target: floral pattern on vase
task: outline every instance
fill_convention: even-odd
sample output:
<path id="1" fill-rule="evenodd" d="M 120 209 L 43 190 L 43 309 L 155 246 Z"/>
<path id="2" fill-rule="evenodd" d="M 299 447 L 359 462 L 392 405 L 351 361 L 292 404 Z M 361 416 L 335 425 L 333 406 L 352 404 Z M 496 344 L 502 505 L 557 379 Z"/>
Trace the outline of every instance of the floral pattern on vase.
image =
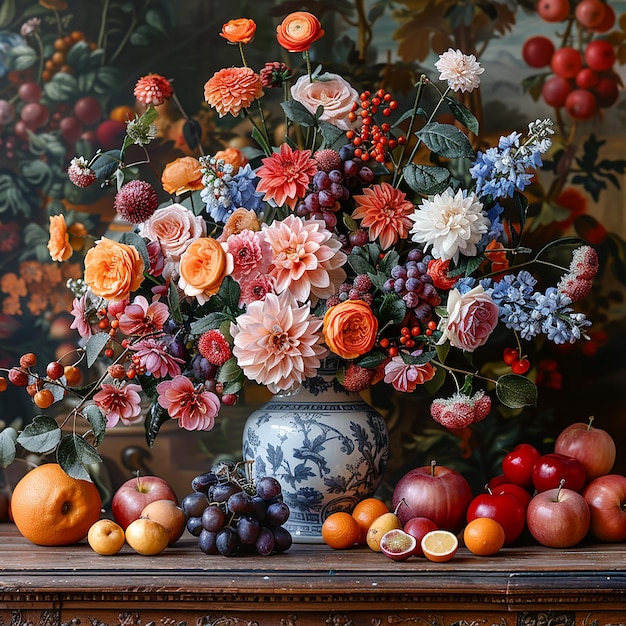
<path id="1" fill-rule="evenodd" d="M 253 470 L 255 477 L 270 475 L 281 482 L 284 501 L 290 506 L 291 514 L 285 526 L 291 533 L 295 542 L 306 543 L 322 543 L 321 526 L 326 516 L 337 511 L 351 511 L 360 500 L 373 495 L 382 481 L 389 454 L 389 436 L 384 418 L 356 393 L 344 393 L 329 387 L 316 395 L 304 387 L 293 395 L 285 397 L 276 396 L 248 417 L 243 434 L 243 458 L 254 461 Z"/>

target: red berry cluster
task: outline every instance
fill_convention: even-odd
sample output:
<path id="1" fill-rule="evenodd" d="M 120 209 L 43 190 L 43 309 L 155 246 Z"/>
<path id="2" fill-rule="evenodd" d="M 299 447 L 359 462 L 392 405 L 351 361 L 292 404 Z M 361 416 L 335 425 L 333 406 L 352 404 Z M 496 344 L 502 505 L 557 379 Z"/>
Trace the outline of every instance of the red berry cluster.
<path id="1" fill-rule="evenodd" d="M 404 326 L 400 329 L 400 337 L 397 339 L 381 338 L 378 343 L 379 347 L 384 350 L 389 357 L 396 357 L 399 353 L 399 349 L 404 348 L 411 350 L 417 346 L 421 341 L 420 336 L 422 340 L 422 330 L 418 324 L 412 327 Z M 423 333 L 430 337 L 436 329 L 437 325 L 433 320 L 427 323 L 427 328 Z"/>
<path id="2" fill-rule="evenodd" d="M 530 37 L 523 45 L 522 56 L 525 62 L 533 68 L 549 67 L 553 74 L 544 81 L 540 95 L 547 104 L 557 109 L 564 108 L 573 119 L 582 121 L 590 119 L 599 109 L 612 106 L 618 100 L 620 79 L 613 68 L 616 61 L 615 47 L 606 39 L 593 38 L 598 34 L 610 31 L 616 20 L 615 13 L 607 1 L 599 0 L 540 0 L 537 6 L 537 13 L 545 22 L 566 22 L 565 35 L 561 46 L 557 49 L 550 38 L 539 35 Z M 574 45 L 573 26 L 578 27 L 577 44 Z"/>
<path id="3" fill-rule="evenodd" d="M 355 101 L 348 116 L 349 122 L 354 122 L 360 117 L 363 125 L 357 130 L 350 130 L 346 132 L 346 136 L 355 147 L 354 156 L 364 161 L 372 159 L 380 163 L 390 160 L 386 150 L 393 150 L 396 146 L 406 143 L 406 138 L 402 135 L 396 138 L 391 133 L 391 126 L 387 121 L 380 124 L 375 122 L 374 117 L 380 109 L 383 116 L 388 117 L 398 106 L 397 101 L 393 99 L 391 94 L 380 88 L 374 95 L 369 90 L 360 94 L 360 103 Z"/>
<path id="4" fill-rule="evenodd" d="M 527 357 L 520 355 L 519 351 L 514 348 L 505 348 L 503 352 L 503 361 L 511 367 L 511 371 L 515 374 L 522 375 L 526 374 L 530 368 L 530 362 Z"/>

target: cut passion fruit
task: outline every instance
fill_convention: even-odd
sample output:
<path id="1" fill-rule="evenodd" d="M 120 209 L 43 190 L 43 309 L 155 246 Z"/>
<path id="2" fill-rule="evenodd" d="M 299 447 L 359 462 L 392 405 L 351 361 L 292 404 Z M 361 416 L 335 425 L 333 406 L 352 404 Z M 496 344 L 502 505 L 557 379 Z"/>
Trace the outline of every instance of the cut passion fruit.
<path id="1" fill-rule="evenodd" d="M 407 559 L 415 553 L 417 546 L 417 542 L 416 538 L 400 529 L 392 529 L 385 533 L 381 539 L 380 544 L 380 551 L 391 559 L 398 561 L 402 561 Z"/>

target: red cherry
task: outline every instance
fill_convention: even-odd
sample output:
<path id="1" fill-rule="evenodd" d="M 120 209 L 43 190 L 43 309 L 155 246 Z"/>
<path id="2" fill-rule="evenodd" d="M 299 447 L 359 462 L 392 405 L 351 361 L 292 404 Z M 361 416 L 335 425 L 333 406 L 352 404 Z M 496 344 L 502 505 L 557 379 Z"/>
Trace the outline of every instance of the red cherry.
<path id="1" fill-rule="evenodd" d="M 511 369 L 514 374 L 523 375 L 529 371 L 530 367 L 530 362 L 527 358 L 523 358 L 515 361 L 511 364 Z"/>
<path id="2" fill-rule="evenodd" d="M 597 85 L 600 81 L 600 77 L 596 71 L 588 67 L 584 67 L 586 68 L 581 69 L 576 76 L 575 81 L 578 88 L 585 89 L 591 89 Z"/>
<path id="3" fill-rule="evenodd" d="M 34 82 L 26 82 L 22 83 L 18 89 L 18 96 L 22 101 L 27 102 L 37 102 L 40 97 L 42 92 L 42 88 L 38 84 Z"/>
<path id="4" fill-rule="evenodd" d="M 570 10 L 570 4 L 569 0 L 540 0 L 537 6 L 537 13 L 544 21 L 551 22 L 559 22 L 564 20 L 568 17 Z"/>
<path id="5" fill-rule="evenodd" d="M 615 50 L 611 44 L 607 41 L 602 39 L 598 39 L 590 42 L 586 47 L 584 51 L 584 59 L 586 64 L 591 68 L 597 71 L 605 71 L 612 68 L 616 60 L 616 55 Z"/>
<path id="6" fill-rule="evenodd" d="M 102 119 L 103 111 L 99 101 L 95 97 L 89 96 L 85 96 L 76 101 L 74 108 L 74 113 L 81 122 L 87 125 L 92 125 Z"/>
<path id="7" fill-rule="evenodd" d="M 80 137 L 83 131 L 83 127 L 80 121 L 75 116 L 67 116 L 60 120 L 59 127 L 63 140 L 69 144 L 74 144 Z"/>
<path id="8" fill-rule="evenodd" d="M 44 126 L 49 120 L 49 113 L 46 106 L 38 102 L 29 102 L 23 106 L 20 112 L 21 120 L 26 124 L 28 128 L 35 129 Z"/>
<path id="9" fill-rule="evenodd" d="M 619 88 L 616 77 L 615 79 L 607 76 L 600 79 L 597 85 L 593 88 L 593 92 L 597 98 L 598 106 L 602 108 L 607 108 L 615 104 L 619 97 Z"/>
<path id="10" fill-rule="evenodd" d="M 561 108 L 565 103 L 567 96 L 572 91 L 572 85 L 570 81 L 560 76 L 552 76 L 546 80 L 542 88 L 542 96 L 546 104 L 555 108 Z"/>
<path id="11" fill-rule="evenodd" d="M 517 360 L 518 360 L 519 356 L 518 350 L 511 348 L 505 348 L 503 351 L 503 360 L 505 364 L 510 365 Z"/>
<path id="12" fill-rule="evenodd" d="M 599 0 L 583 0 L 576 6 L 575 13 L 576 18 L 584 27 L 592 29 L 603 22 L 605 12 L 605 4 Z"/>
<path id="13" fill-rule="evenodd" d="M 565 103 L 565 107 L 570 116 L 574 119 L 582 121 L 590 119 L 596 111 L 598 106 L 597 99 L 591 91 L 584 89 L 576 89 L 568 94 Z"/>
<path id="14" fill-rule="evenodd" d="M 542 36 L 534 36 L 526 40 L 522 48 L 522 57 L 528 66 L 535 68 L 540 68 L 548 66 L 555 51 L 554 43 L 548 37 Z"/>
<path id="15" fill-rule="evenodd" d="M 594 31 L 600 33 L 608 32 L 614 25 L 616 20 L 615 12 L 611 6 L 607 3 L 605 6 L 605 10 L 604 17 L 601 23 L 600 23 L 593 28 Z"/>
<path id="16" fill-rule="evenodd" d="M 572 47 L 565 46 L 555 51 L 552 57 L 550 65 L 553 73 L 566 79 L 574 78 L 583 66 L 583 61 L 582 56 L 579 51 Z"/>

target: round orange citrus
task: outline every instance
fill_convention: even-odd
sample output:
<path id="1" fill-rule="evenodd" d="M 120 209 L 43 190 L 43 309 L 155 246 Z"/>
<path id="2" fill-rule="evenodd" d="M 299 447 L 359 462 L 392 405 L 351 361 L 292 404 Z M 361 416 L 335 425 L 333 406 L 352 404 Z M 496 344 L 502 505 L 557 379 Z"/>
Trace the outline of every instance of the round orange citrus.
<path id="1" fill-rule="evenodd" d="M 109 119 L 124 123 L 130 120 L 134 120 L 136 116 L 136 112 L 132 107 L 125 105 L 120 105 L 111 110 L 109 115 Z"/>
<path id="2" fill-rule="evenodd" d="M 366 545 L 366 539 L 369 528 L 373 521 L 382 515 L 389 512 L 387 505 L 380 499 L 371 497 L 363 500 L 357 504 L 351 514 L 359 524 L 361 532 L 358 543 L 362 545 Z"/>
<path id="3" fill-rule="evenodd" d="M 468 523 L 464 530 L 463 536 L 464 544 L 473 554 L 477 555 L 486 556 L 495 554 L 503 547 L 505 540 L 505 532 L 501 525 L 495 520 L 490 518 L 476 518 Z"/>
<path id="4" fill-rule="evenodd" d="M 352 547 L 359 540 L 360 532 L 360 527 L 357 521 L 348 512 L 335 512 L 328 516 L 323 523 L 321 531 L 322 537 L 326 544 L 335 549 L 344 549 Z"/>
<path id="5" fill-rule="evenodd" d="M 30 470 L 16 485 L 11 496 L 11 511 L 13 520 L 21 534 L 33 543 L 40 545 L 70 545 L 78 542 L 87 536 L 89 529 L 100 517 L 102 503 L 98 489 L 92 482 L 71 478 L 57 463 L 47 463 Z"/>

